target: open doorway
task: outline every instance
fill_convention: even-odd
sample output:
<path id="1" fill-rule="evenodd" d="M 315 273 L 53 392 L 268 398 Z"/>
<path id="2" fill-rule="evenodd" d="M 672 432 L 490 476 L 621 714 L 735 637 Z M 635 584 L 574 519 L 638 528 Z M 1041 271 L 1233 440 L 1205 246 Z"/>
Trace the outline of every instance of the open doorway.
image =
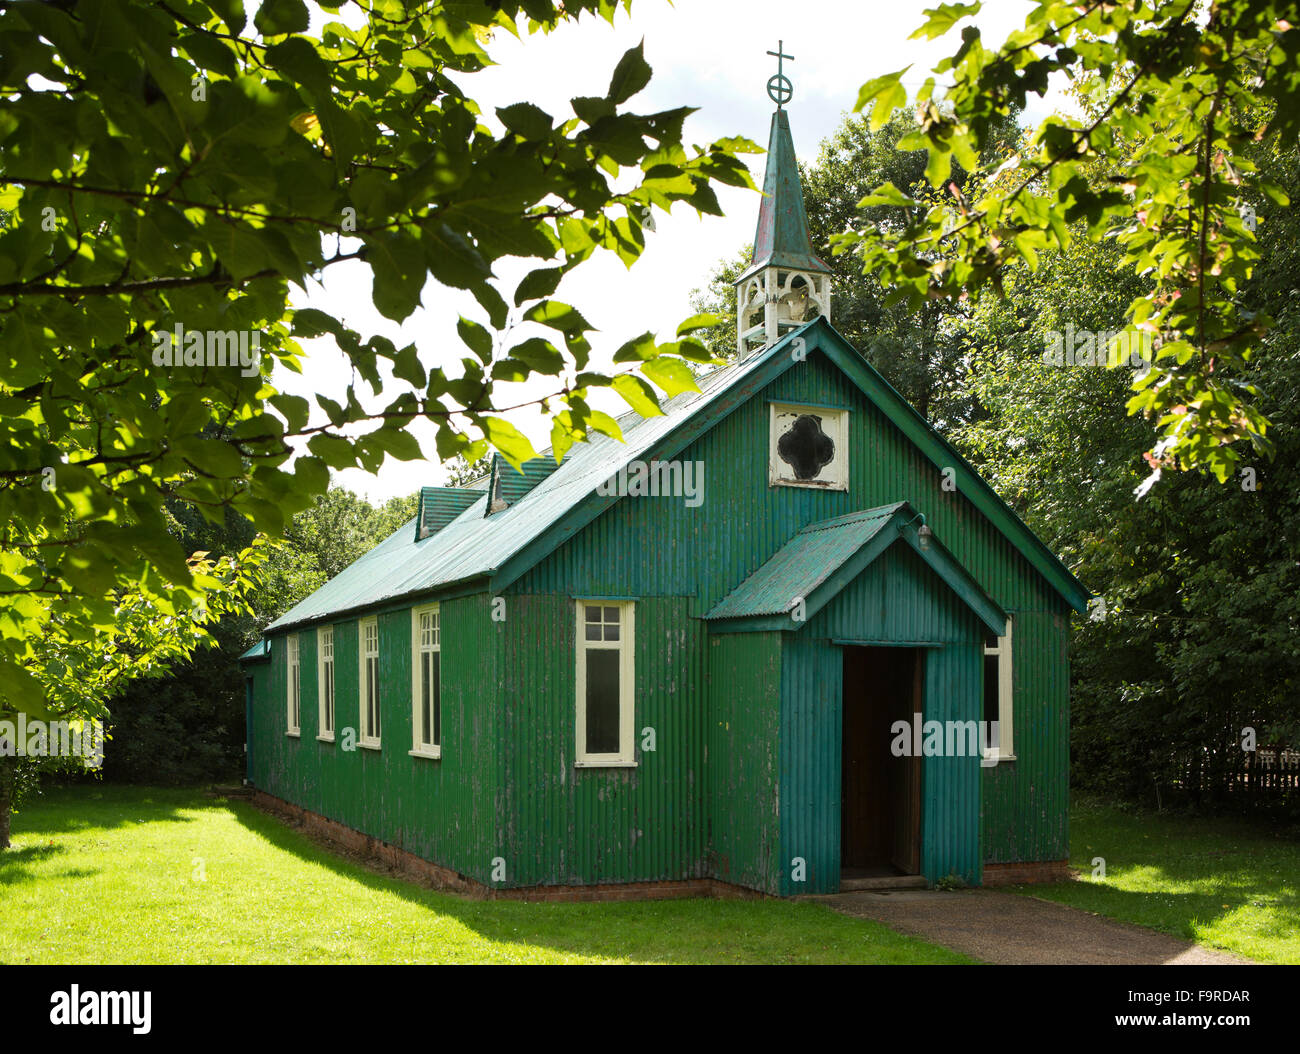
<path id="1" fill-rule="evenodd" d="M 891 750 L 891 726 L 897 721 L 913 722 L 913 713 L 922 713 L 923 648 L 850 646 L 843 648 L 841 862 L 842 880 L 920 873 L 921 796 L 922 760 L 920 756 L 895 757 Z"/>

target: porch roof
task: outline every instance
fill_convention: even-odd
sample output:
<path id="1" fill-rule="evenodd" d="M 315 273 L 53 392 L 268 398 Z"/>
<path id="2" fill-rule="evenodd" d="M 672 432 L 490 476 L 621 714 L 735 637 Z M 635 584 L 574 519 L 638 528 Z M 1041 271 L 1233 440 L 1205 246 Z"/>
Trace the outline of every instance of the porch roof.
<path id="1" fill-rule="evenodd" d="M 905 501 L 812 523 L 802 529 L 760 567 L 716 604 L 705 616 L 718 629 L 739 628 L 742 620 L 752 629 L 798 629 L 893 544 L 900 542 L 910 545 L 921 558 L 997 636 L 1005 633 L 1006 615 L 933 534 L 923 543 L 915 521 L 921 519 Z M 803 604 L 803 622 L 792 620 L 801 600 Z"/>
<path id="2" fill-rule="evenodd" d="M 258 641 L 239 657 L 239 662 L 244 663 L 248 662 L 269 660 L 270 656 L 269 642 L 264 638 Z"/>

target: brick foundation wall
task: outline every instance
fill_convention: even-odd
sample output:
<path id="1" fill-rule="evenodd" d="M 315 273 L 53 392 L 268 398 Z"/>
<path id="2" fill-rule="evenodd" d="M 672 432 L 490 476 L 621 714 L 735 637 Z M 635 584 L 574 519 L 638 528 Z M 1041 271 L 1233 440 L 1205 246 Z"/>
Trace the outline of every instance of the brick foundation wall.
<path id="1" fill-rule="evenodd" d="M 983 867 L 983 886 L 989 887 L 1018 884 L 1062 881 L 1071 879 L 1072 875 L 1068 860 L 1055 861 L 1004 863 L 985 863 Z"/>
<path id="2" fill-rule="evenodd" d="M 507 899 L 556 902 L 645 900 L 693 898 L 765 899 L 768 894 L 713 879 L 696 879 L 589 885 L 546 886 L 498 889 L 422 858 L 412 853 L 255 788 L 248 797 L 255 806 L 285 820 L 315 839 L 368 863 L 378 863 L 395 873 L 441 890 L 457 893 L 480 899 Z"/>

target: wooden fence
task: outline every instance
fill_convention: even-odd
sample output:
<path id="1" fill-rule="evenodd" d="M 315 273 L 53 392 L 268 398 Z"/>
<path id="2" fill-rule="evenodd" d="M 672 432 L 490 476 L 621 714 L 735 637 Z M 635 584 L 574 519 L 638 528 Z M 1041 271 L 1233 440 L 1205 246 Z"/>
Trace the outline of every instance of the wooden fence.
<path id="1" fill-rule="evenodd" d="M 1287 798 L 1300 795 L 1300 750 L 1270 746 L 1262 746 L 1252 752 L 1234 751 L 1232 755 L 1213 755 L 1208 751 L 1181 758 L 1178 766 L 1179 776 L 1172 781 L 1177 789 L 1197 797 L 1204 795 L 1215 797 L 1218 793 L 1263 798 Z"/>

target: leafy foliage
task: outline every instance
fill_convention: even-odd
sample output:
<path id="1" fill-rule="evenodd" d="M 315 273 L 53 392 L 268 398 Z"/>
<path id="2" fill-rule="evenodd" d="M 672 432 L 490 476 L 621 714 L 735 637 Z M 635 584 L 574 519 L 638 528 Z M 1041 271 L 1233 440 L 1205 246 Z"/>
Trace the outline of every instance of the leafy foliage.
<path id="1" fill-rule="evenodd" d="M 906 218 L 900 229 L 867 224 L 838 238 L 838 251 L 855 251 L 864 269 L 877 274 L 914 307 L 937 297 L 956 297 L 990 287 L 1002 292 L 1008 265 L 1019 260 L 1033 268 L 1047 249 L 1067 250 L 1080 232 L 1093 239 L 1113 238 L 1123 250 L 1121 267 L 1144 282 L 1126 306 L 1126 320 L 1134 334 L 1158 338 L 1154 364 L 1135 378 L 1127 410 L 1153 420 L 1161 436 L 1147 458 L 1153 472 L 1142 493 L 1168 468 L 1205 470 L 1225 482 L 1243 459 L 1242 440 L 1256 453 L 1269 453 L 1268 425 L 1247 374 L 1270 320 L 1264 310 L 1247 308 L 1240 293 L 1259 259 L 1257 236 L 1241 210 L 1289 200 L 1279 185 L 1255 168 L 1251 144 L 1293 142 L 1300 125 L 1300 35 L 1292 5 L 1254 0 L 1215 0 L 1205 9 L 1195 0 L 1085 0 L 1040 3 L 1001 48 L 988 49 L 973 24 L 960 28 L 960 45 L 934 69 L 917 96 L 922 126 L 899 146 L 927 151 L 926 178 L 947 200 L 926 205 L 894 185 L 883 184 L 863 204 L 894 205 Z M 1045 118 L 1021 150 L 996 166 L 977 162 L 998 121 L 1032 96 L 1044 96 L 1055 74 L 1071 77 L 1081 114 Z M 863 84 L 856 109 L 871 108 L 871 126 L 878 129 L 904 100 L 903 69 Z M 980 3 L 941 3 L 913 36 L 942 37 L 982 8 Z M 954 162 L 980 173 L 976 187 L 963 187 L 949 178 Z M 940 102 L 936 76 L 953 79 Z"/>
<path id="2" fill-rule="evenodd" d="M 1290 302 L 1300 279 L 1300 227 L 1290 210 L 1274 208 L 1260 227 L 1259 262 L 1240 292 L 1244 311 L 1275 305 L 1275 319 L 1243 377 L 1260 390 L 1259 407 L 1273 422 L 1277 458 L 1242 465 L 1226 488 L 1199 474 L 1179 474 L 1136 504 L 1131 495 L 1146 473 L 1147 424 L 1124 413 L 1133 369 L 1048 363 L 1046 349 L 1067 323 L 1093 332 L 1122 327 L 1127 306 L 1143 280 L 1127 271 L 1121 244 L 1076 238 L 1065 252 L 1044 252 L 1036 271 L 1023 266 L 1007 271 L 1007 299 L 983 301 L 972 319 L 969 340 L 978 351 L 970 376 L 979 416 L 953 438 L 996 488 L 1099 597 L 1093 616 L 1080 621 L 1072 643 L 1071 766 L 1075 785 L 1120 798 L 1169 803 L 1178 787 L 1200 806 L 1222 805 L 1230 774 L 1243 771 L 1245 729 L 1252 729 L 1259 748 L 1300 742 L 1300 720 L 1294 702 L 1300 667 L 1295 638 L 1300 612 L 1300 566 L 1289 526 L 1300 511 L 1300 421 L 1300 316 Z M 1300 153 L 1294 145 L 1280 152 L 1259 144 L 1252 151 L 1254 163 L 1290 195 L 1300 194 Z"/>
<path id="3" fill-rule="evenodd" d="M 393 499 L 377 507 L 340 487 L 333 487 L 290 521 L 280 542 L 269 546 L 246 610 L 231 612 L 210 628 L 217 647 L 198 650 L 190 659 L 175 663 L 165 678 L 133 680 L 113 702 L 102 777 L 107 781 L 175 784 L 238 779 L 243 760 L 245 702 L 239 656 L 260 637 L 262 629 L 412 518 L 417 503 L 414 496 Z M 202 521 L 181 527 L 180 543 L 186 547 L 201 545 L 217 551 L 236 551 L 250 528 L 246 521 L 232 513 L 220 528 Z"/>
<path id="4" fill-rule="evenodd" d="M 39 642 L 53 634 L 70 643 L 112 636 L 124 604 L 170 617 L 215 587 L 168 529 L 167 504 L 180 501 L 219 525 L 230 510 L 272 537 L 328 487 L 329 471 L 423 456 L 407 426 L 419 416 L 437 425 L 437 456 L 480 458 L 490 443 L 515 463 L 535 455 L 530 443 L 494 412 L 496 384 L 541 375 L 554 379 L 542 406 L 556 415 L 555 455 L 611 422 L 587 406 L 588 390 L 610 385 L 643 413 L 657 410 L 655 388 L 635 375 L 588 371 L 590 326 L 577 308 L 550 298 L 560 277 L 603 248 L 631 266 L 644 246 L 644 220 L 678 202 L 717 213 L 714 182 L 752 186 L 736 152 L 755 148 L 743 139 L 688 149 L 680 138 L 688 107 L 641 115 L 625 107 L 652 75 L 639 45 L 617 61 L 605 95 L 572 99 L 572 115 L 551 116 L 527 101 L 497 109 L 493 123 L 461 86 L 489 64 L 494 34 L 544 32 L 589 12 L 614 20 L 615 0 L 396 3 L 392 0 L 358 0 L 359 26 L 329 20 L 313 35 L 302 2 L 261 4 L 251 23 L 241 2 L 83 0 L 0 6 L 0 207 L 11 219 L 0 235 L 0 575 L 0 712 L 41 710 L 51 683 L 40 675 Z M 463 320 L 464 355 L 454 364 L 355 330 L 322 309 L 289 310 L 289 291 L 347 259 L 363 261 L 372 275 L 374 307 L 393 321 L 411 316 L 428 281 L 473 292 L 486 321 Z M 343 403 L 318 396 L 319 424 L 307 399 L 278 393 L 269 383 L 273 362 L 301 372 L 307 360 L 298 340 L 328 335 L 347 356 L 357 378 Z M 541 263 L 512 294 L 518 315 L 549 333 L 507 348 L 491 336 L 511 321 L 506 293 L 494 278 L 496 263 L 509 255 Z M 629 366 L 672 394 L 697 348 L 674 342 Z M 363 384 L 385 404 L 363 408 Z M 381 363 L 402 383 L 384 386 Z M 293 440 L 306 440 L 307 453 L 294 459 Z"/>

